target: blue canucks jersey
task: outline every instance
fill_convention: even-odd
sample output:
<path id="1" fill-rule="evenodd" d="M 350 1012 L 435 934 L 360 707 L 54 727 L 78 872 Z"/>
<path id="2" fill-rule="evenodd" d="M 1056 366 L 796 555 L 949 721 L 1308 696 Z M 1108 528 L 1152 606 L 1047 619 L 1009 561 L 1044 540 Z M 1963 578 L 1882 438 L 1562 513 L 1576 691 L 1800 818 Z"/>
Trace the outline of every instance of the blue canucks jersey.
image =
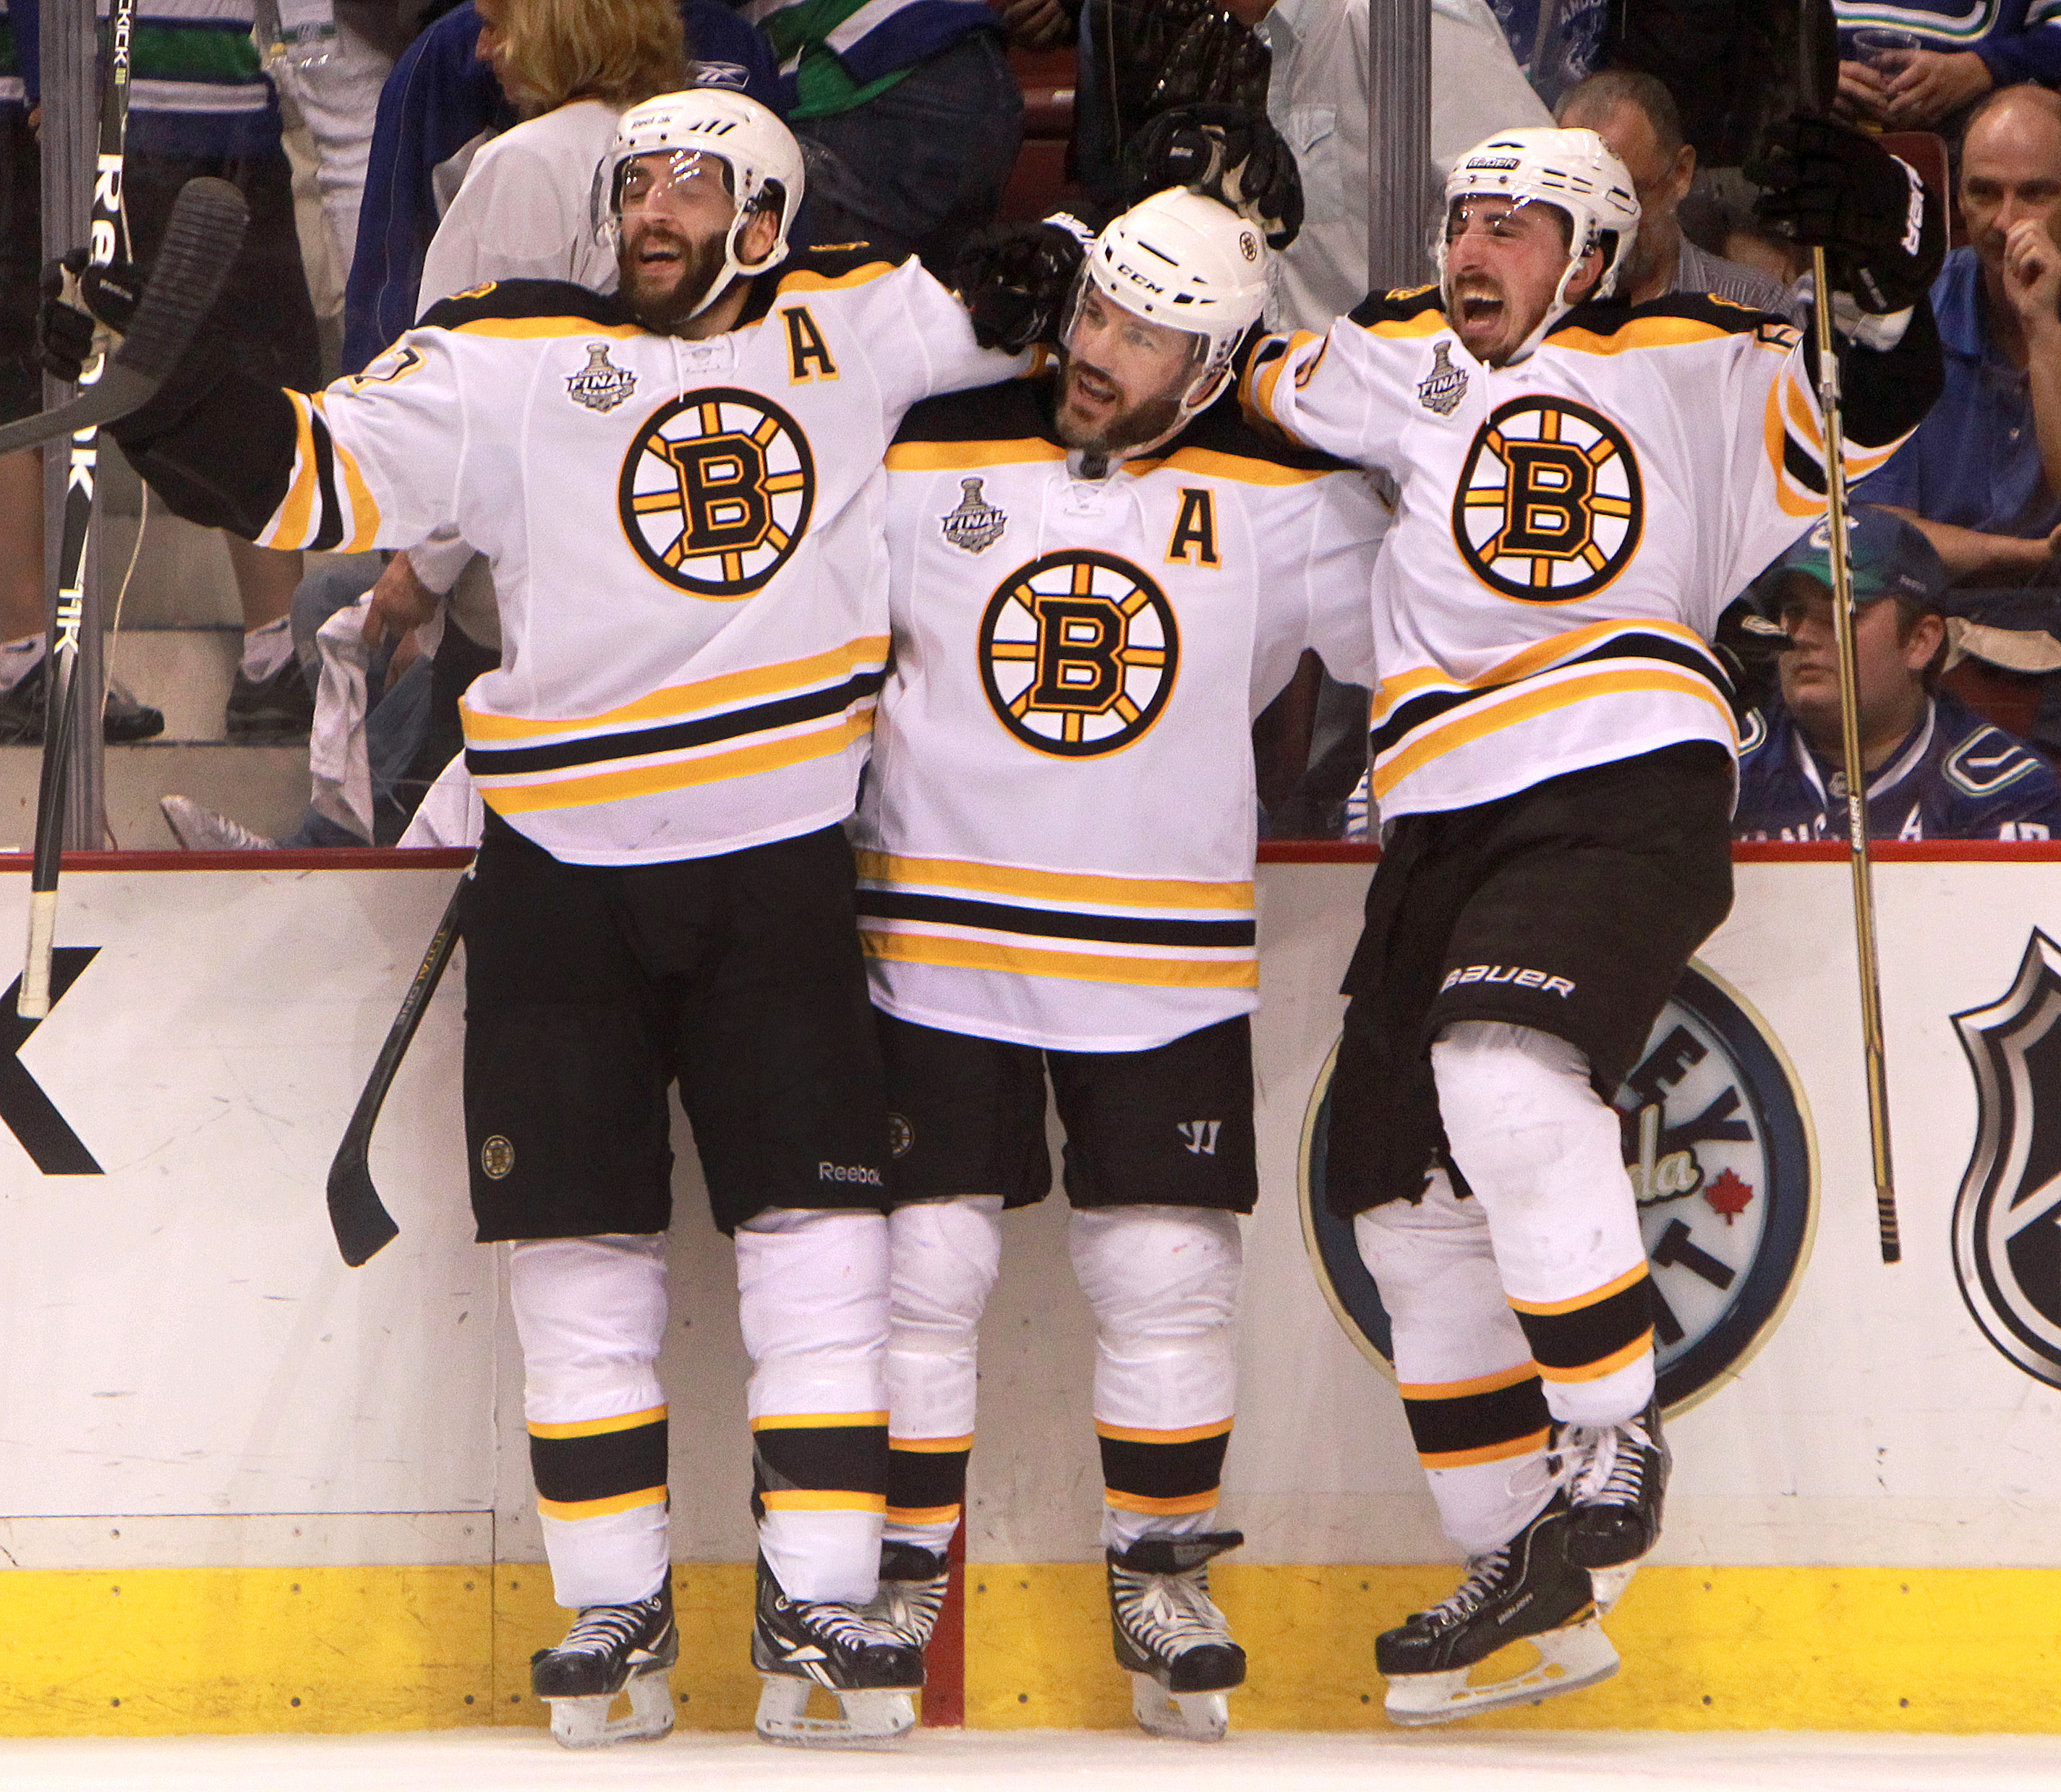
<path id="1" fill-rule="evenodd" d="M 2044 840 L 2061 835 L 2061 779 L 2037 751 L 1984 719 L 1950 692 L 1935 692 L 1910 736 L 1873 777 L 1867 795 L 1870 837 L 1906 840 Z M 1811 841 L 1846 838 L 1843 778 L 1835 759 L 1818 753 L 1777 698 L 1749 718 L 1739 768 L 1740 793 L 1733 833 L 1743 840 Z"/>

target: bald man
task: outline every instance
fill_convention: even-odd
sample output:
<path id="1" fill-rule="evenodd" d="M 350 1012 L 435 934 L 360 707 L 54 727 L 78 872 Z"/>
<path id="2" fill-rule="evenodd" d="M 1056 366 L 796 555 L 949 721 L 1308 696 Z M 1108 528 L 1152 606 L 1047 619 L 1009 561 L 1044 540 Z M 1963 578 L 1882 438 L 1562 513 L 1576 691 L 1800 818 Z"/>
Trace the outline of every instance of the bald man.
<path id="1" fill-rule="evenodd" d="M 1955 583 L 1981 586 L 2061 583 L 2061 98 L 2029 84 L 2000 90 L 1976 109 L 1964 139 L 1959 195 L 1971 242 L 1950 255 L 1931 295 L 1944 347 L 1946 387 L 1935 407 L 1896 455 L 1856 491 L 1857 498 L 1899 510 L 1931 539 Z"/>
<path id="2" fill-rule="evenodd" d="M 1619 290 L 1631 304 L 1644 303 L 1675 292 L 1707 293 L 1802 324 L 1804 308 L 1784 285 L 1763 273 L 1703 250 L 1684 237 L 1676 214 L 1695 174 L 1697 151 L 1686 141 L 1677 103 L 1662 82 L 1642 70 L 1611 70 L 1589 76 L 1567 92 L 1555 111 L 1556 124 L 1595 130 L 1632 175 L 1641 213 L 1637 238 Z"/>

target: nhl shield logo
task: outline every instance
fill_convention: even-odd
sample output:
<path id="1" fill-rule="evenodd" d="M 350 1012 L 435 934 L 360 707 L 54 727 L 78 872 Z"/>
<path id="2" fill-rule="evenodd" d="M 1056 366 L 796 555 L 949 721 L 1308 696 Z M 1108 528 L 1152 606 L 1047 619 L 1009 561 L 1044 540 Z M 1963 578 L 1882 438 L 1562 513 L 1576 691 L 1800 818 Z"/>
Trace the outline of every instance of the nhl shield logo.
<path id="1" fill-rule="evenodd" d="M 1979 1118 L 1975 1145 L 1956 1201 L 1952 1221 L 1953 1259 L 1960 1291 L 1973 1318 L 1994 1346 L 2027 1374 L 2051 1386 L 2061 1386 L 2061 956 L 2055 942 L 2036 929 L 2031 935 L 2011 988 L 1998 1002 L 1952 1017 L 1978 1085 Z"/>
<path id="2" fill-rule="evenodd" d="M 946 542 L 966 552 L 978 556 L 1001 539 L 1008 524 L 1006 512 L 986 502 L 982 494 L 983 480 L 978 477 L 961 479 L 962 499 L 959 504 L 941 518 L 941 531 Z"/>
<path id="3" fill-rule="evenodd" d="M 1455 368 L 1450 362 L 1451 342 L 1441 340 L 1435 347 L 1433 366 L 1417 388 L 1420 405 L 1442 418 L 1450 416 L 1463 398 L 1470 379 L 1467 370 Z"/>
<path id="4" fill-rule="evenodd" d="M 1800 1086 L 1764 1022 L 1710 972 L 1692 963 L 1655 1025 L 1641 1058 L 1615 1095 L 1624 1162 L 1635 1193 L 1651 1270 L 1659 1390 L 1664 1407 L 1676 1412 L 1704 1398 L 1738 1374 L 1779 1321 L 1797 1283 L 1815 1224 L 1816 1156 Z M 1391 1359 L 1390 1322 L 1355 1244 L 1351 1223 L 1331 1213 L 1323 1198 L 1331 1066 L 1327 1063 L 1314 1092 L 1304 1130 L 1301 1196 L 1306 1241 L 1320 1282 L 1341 1325 L 1360 1349 L 1387 1370 Z"/>
<path id="5" fill-rule="evenodd" d="M 613 365 L 609 359 L 609 345 L 603 342 L 586 344 L 589 360 L 585 368 L 566 378 L 568 395 L 574 402 L 598 413 L 606 413 L 619 406 L 634 394 L 638 380 L 634 373 Z"/>

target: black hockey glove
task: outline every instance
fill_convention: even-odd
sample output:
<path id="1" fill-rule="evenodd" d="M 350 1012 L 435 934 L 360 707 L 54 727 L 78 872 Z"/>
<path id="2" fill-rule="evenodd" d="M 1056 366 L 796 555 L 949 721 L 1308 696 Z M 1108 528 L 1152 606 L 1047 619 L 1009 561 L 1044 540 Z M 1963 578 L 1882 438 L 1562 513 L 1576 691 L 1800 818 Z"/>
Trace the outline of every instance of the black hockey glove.
<path id="1" fill-rule="evenodd" d="M 1304 219 L 1304 204 L 1299 170 L 1293 152 L 1267 117 L 1234 106 L 1204 103 L 1177 109 L 1153 119 L 1134 135 L 1123 152 L 1122 173 L 1127 206 L 1171 187 L 1186 186 L 1231 207 L 1263 232 L 1271 249 L 1284 250 L 1296 238 Z"/>
<path id="2" fill-rule="evenodd" d="M 1040 341 L 1055 346 L 1065 302 L 1084 259 L 1084 246 L 1078 236 L 1061 225 L 1043 222 L 990 226 L 972 236 L 954 266 L 952 284 L 967 308 L 979 346 L 1018 354 Z"/>
<path id="3" fill-rule="evenodd" d="M 1750 712 L 1764 706 L 1777 688 L 1777 666 L 1780 656 L 1797 645 L 1779 621 L 1768 618 L 1748 595 L 1735 600 L 1721 615 L 1711 645 L 1731 679 L 1734 714 L 1743 726 Z"/>
<path id="4" fill-rule="evenodd" d="M 1903 311 L 1925 296 L 1943 262 L 1947 240 L 1942 207 L 1911 168 L 1865 134 L 1828 120 L 1799 115 L 1771 126 L 1746 174 L 1763 189 L 1755 208 L 1759 219 L 1799 245 L 1827 250 L 1828 277 L 1836 290 L 1849 294 L 1866 312 L 1879 315 Z"/>
<path id="5" fill-rule="evenodd" d="M 45 266 L 39 282 L 42 300 L 37 321 L 38 358 L 44 369 L 58 379 L 74 384 L 92 355 L 95 329 L 102 325 L 118 334 L 126 331 L 134 315 L 144 284 L 141 271 L 128 262 L 118 261 L 101 266 L 89 266 L 86 250 L 77 249 Z M 87 310 L 66 301 L 67 284 L 82 298 Z"/>

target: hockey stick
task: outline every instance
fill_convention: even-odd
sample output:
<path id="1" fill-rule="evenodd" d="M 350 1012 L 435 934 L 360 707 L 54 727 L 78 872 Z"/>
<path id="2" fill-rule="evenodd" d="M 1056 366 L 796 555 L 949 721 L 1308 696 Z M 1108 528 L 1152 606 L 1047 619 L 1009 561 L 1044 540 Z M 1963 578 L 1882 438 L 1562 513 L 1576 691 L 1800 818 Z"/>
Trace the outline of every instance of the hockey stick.
<path id="1" fill-rule="evenodd" d="M 1886 1266 L 1901 1261 L 1900 1236 L 1895 1197 L 1879 967 L 1867 813 L 1867 775 L 1860 742 L 1857 662 L 1839 367 L 1832 321 L 1833 298 L 1824 249 L 1812 247 L 1813 329 L 1817 358 L 1817 390 L 1823 430 L 1832 598 L 1839 689 L 1841 736 L 1871 1159 L 1881 1258 Z M 1836 68 L 1826 66 L 1820 0 L 1799 0 L 1798 54 L 1803 102 L 1829 116 L 1836 86 Z"/>
<path id="2" fill-rule="evenodd" d="M 398 1227 L 381 1202 L 368 1170 L 369 1144 L 386 1096 L 461 934 L 461 900 L 474 872 L 470 866 L 453 894 L 396 1014 L 331 1164 L 326 1185 L 328 1209 L 338 1250 L 348 1266 L 361 1266 L 398 1234 Z"/>
<path id="3" fill-rule="evenodd" d="M 80 398 L 0 433 L 0 453 L 66 434 L 72 438 L 60 566 L 61 576 L 38 794 L 26 958 L 17 1011 L 28 1019 L 47 1015 L 70 749 L 76 709 L 75 673 L 82 621 L 84 553 L 92 510 L 98 425 L 131 412 L 155 394 L 186 349 L 200 322 L 214 304 L 241 243 L 248 212 L 241 193 L 226 182 L 206 177 L 188 182 L 174 203 L 158 259 L 121 347 Z M 104 173 L 95 190 L 110 189 L 119 207 L 118 167 L 111 182 Z M 96 250 L 103 221 L 95 217 Z"/>

